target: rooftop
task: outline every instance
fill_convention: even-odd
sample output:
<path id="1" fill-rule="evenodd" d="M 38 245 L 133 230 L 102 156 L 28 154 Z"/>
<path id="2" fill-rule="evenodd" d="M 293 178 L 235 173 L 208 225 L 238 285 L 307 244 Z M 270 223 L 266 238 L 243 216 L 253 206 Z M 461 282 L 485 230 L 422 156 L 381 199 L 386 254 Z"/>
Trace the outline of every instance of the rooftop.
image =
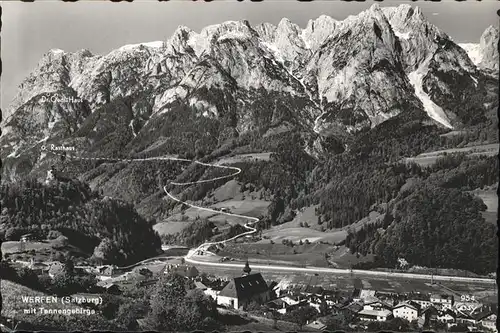
<path id="1" fill-rule="evenodd" d="M 396 309 L 402 307 L 408 307 L 417 311 L 418 311 L 418 308 L 414 305 L 410 303 L 406 302 L 403 302 L 399 304 L 394 307 L 394 309 Z"/>
<path id="2" fill-rule="evenodd" d="M 218 296 L 234 297 L 233 298 L 243 299 L 248 298 L 254 295 L 262 293 L 268 291 L 269 289 L 267 284 L 260 273 L 257 273 L 235 278 L 227 284 Z"/>
<path id="3" fill-rule="evenodd" d="M 382 317 L 391 315 L 392 313 L 391 311 L 387 310 L 363 310 L 358 313 L 359 315 L 374 316 L 382 316 Z"/>

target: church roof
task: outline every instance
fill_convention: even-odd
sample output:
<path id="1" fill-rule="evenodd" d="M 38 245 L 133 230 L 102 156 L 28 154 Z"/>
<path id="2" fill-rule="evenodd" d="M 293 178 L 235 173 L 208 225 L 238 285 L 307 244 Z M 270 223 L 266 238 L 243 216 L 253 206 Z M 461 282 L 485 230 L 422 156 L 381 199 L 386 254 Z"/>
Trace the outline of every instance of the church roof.
<path id="1" fill-rule="evenodd" d="M 237 277 L 230 281 L 229 284 L 224 287 L 219 294 L 219 296 L 231 297 L 241 299 L 245 299 L 249 298 L 254 295 L 260 294 L 269 290 L 269 288 L 267 284 L 260 273 L 256 273 L 240 277 Z"/>

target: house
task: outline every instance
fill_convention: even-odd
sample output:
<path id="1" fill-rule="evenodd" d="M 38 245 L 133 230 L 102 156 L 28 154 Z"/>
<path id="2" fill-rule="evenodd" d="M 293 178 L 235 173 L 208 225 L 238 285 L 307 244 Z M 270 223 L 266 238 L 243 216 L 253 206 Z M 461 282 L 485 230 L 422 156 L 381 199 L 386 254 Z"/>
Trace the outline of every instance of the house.
<path id="1" fill-rule="evenodd" d="M 23 242 L 34 241 L 35 239 L 34 235 L 30 233 L 23 235 L 20 237 L 20 241 Z"/>
<path id="2" fill-rule="evenodd" d="M 313 286 L 307 285 L 302 293 L 308 296 L 314 296 L 319 297 L 323 296 L 324 290 L 321 286 Z"/>
<path id="3" fill-rule="evenodd" d="M 99 267 L 98 268 L 98 273 L 100 277 L 109 278 L 113 276 L 113 275 L 117 273 L 115 265 L 104 265 Z"/>
<path id="4" fill-rule="evenodd" d="M 428 326 L 437 322 L 437 317 L 439 313 L 439 311 L 432 305 L 431 305 L 421 311 L 421 313 L 418 319 L 417 318 L 419 326 L 419 327 Z"/>
<path id="5" fill-rule="evenodd" d="M 304 306 L 308 304 L 306 300 L 303 300 L 299 302 L 294 302 L 290 304 L 282 298 L 277 298 L 279 299 L 272 300 L 267 303 L 270 308 L 275 310 L 279 313 L 281 314 L 285 314 L 290 312 L 302 306 Z"/>
<path id="6" fill-rule="evenodd" d="M 300 296 L 289 295 L 287 295 L 280 298 L 289 305 L 292 305 L 300 303 L 303 299 L 302 300 Z"/>
<path id="7" fill-rule="evenodd" d="M 208 289 L 204 290 L 204 294 L 208 296 L 212 297 L 212 299 L 217 300 L 217 297 L 222 289 L 218 288 L 206 288 Z"/>
<path id="8" fill-rule="evenodd" d="M 497 319 L 497 314 L 493 313 L 488 313 L 483 315 L 475 317 L 477 324 L 495 332 L 498 332 L 497 325 L 496 327 Z"/>
<path id="9" fill-rule="evenodd" d="M 417 304 L 422 308 L 420 309 L 425 309 L 432 305 L 429 294 L 424 294 L 416 293 L 418 294 L 413 294 L 409 297 L 410 301 L 411 301 Z"/>
<path id="10" fill-rule="evenodd" d="M 443 310 L 446 309 L 451 309 L 454 303 L 454 298 L 452 295 L 448 295 L 442 294 L 441 295 L 437 294 L 432 294 L 430 297 L 430 301 L 432 304 L 439 305 L 441 306 Z"/>
<path id="11" fill-rule="evenodd" d="M 184 265 L 179 265 L 171 266 L 167 265 L 165 268 L 165 274 L 177 274 L 187 278 L 193 278 L 197 277 L 199 274 L 198 270 L 195 266 L 187 265 L 182 264 Z"/>
<path id="12" fill-rule="evenodd" d="M 339 314 L 341 313 L 342 305 L 338 303 L 335 303 L 330 306 L 330 312 L 333 314 Z"/>
<path id="13" fill-rule="evenodd" d="M 381 301 L 378 298 L 374 297 L 367 297 L 364 303 L 363 304 L 363 309 L 366 310 L 391 310 L 392 312 L 392 307 L 391 305 Z"/>
<path id="14" fill-rule="evenodd" d="M 120 293 L 122 292 L 120 288 L 117 284 L 112 283 L 108 283 L 106 284 L 105 284 L 104 288 L 106 292 L 106 293 L 116 295 L 122 294 Z"/>
<path id="15" fill-rule="evenodd" d="M 50 268 L 47 264 L 40 262 L 35 262 L 32 258 L 29 266 L 28 266 L 35 274 L 40 275 L 46 273 L 48 273 L 49 268 Z"/>
<path id="16" fill-rule="evenodd" d="M 470 315 L 474 320 L 476 325 L 484 327 L 495 332 L 499 332 L 496 327 L 496 324 L 498 309 L 497 305 L 489 306 L 491 305 L 484 305 L 471 313 Z"/>
<path id="17" fill-rule="evenodd" d="M 321 313 L 321 309 L 320 311 L 321 306 L 321 302 L 319 301 L 320 302 L 315 301 L 311 301 L 310 300 L 309 305 L 314 308 L 319 312 L 317 313 Z"/>
<path id="18" fill-rule="evenodd" d="M 251 302 L 256 302 L 259 304 L 267 303 L 270 299 L 270 289 L 260 273 L 250 274 L 251 270 L 247 261 L 244 271 L 244 275 L 240 277 L 237 277 L 230 281 L 220 292 L 217 296 L 217 305 L 225 305 L 235 309 L 243 308 Z"/>
<path id="19" fill-rule="evenodd" d="M 194 281 L 195 288 L 198 289 L 199 289 L 205 292 L 208 288 L 208 287 L 201 282 L 199 281 Z"/>
<path id="20" fill-rule="evenodd" d="M 467 324 L 465 325 L 475 324 L 476 322 L 476 320 L 469 314 L 465 312 L 459 311 L 457 311 L 456 314 L 456 323 L 459 324 Z"/>
<path id="21" fill-rule="evenodd" d="M 389 310 L 383 309 L 385 310 L 374 310 L 364 309 L 358 313 L 358 316 L 360 320 L 367 321 L 386 321 L 392 317 L 392 312 Z"/>
<path id="22" fill-rule="evenodd" d="M 350 321 L 355 317 L 356 317 L 359 312 L 363 310 L 363 305 L 357 302 L 354 302 L 340 309 L 340 313 L 348 320 L 346 321 Z"/>
<path id="23" fill-rule="evenodd" d="M 394 307 L 392 313 L 395 318 L 402 318 L 407 320 L 410 322 L 414 320 L 417 320 L 419 313 L 419 307 L 417 304 L 413 304 L 409 302 L 404 302 L 399 304 Z"/>
<path id="24" fill-rule="evenodd" d="M 328 327 L 326 325 L 322 320 L 322 318 L 319 318 L 311 322 L 308 322 L 306 326 L 313 329 L 320 330 L 324 330 Z"/>
<path id="25" fill-rule="evenodd" d="M 286 307 L 290 306 L 288 304 L 280 298 L 278 298 L 268 302 L 267 304 L 269 308 L 279 312 L 280 313 L 286 313 Z"/>
<path id="26" fill-rule="evenodd" d="M 376 291 L 375 290 L 363 289 L 360 291 L 359 298 L 364 301 L 367 299 L 374 298 L 375 298 Z"/>

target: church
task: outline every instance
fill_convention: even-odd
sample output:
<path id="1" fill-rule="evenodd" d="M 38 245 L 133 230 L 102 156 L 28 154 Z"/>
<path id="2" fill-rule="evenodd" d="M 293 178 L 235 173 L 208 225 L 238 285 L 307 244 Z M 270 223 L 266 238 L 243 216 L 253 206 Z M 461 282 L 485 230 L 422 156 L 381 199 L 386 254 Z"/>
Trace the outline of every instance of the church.
<path id="1" fill-rule="evenodd" d="M 271 290 L 260 273 L 250 274 L 251 270 L 247 261 L 243 271 L 243 276 L 232 279 L 220 292 L 217 296 L 217 304 L 227 306 L 236 309 L 244 308 L 253 301 L 259 304 L 263 304 L 267 302 L 271 299 Z"/>

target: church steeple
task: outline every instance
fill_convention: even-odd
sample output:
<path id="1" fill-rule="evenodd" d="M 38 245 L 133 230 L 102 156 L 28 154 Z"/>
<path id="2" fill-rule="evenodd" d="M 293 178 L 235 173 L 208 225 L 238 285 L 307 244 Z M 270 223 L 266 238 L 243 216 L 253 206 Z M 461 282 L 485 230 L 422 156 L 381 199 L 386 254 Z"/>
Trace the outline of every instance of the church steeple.
<path id="1" fill-rule="evenodd" d="M 243 269 L 244 274 L 242 275 L 249 275 L 251 271 L 251 267 L 250 269 L 249 264 L 248 260 L 247 260 L 244 268 Z"/>

